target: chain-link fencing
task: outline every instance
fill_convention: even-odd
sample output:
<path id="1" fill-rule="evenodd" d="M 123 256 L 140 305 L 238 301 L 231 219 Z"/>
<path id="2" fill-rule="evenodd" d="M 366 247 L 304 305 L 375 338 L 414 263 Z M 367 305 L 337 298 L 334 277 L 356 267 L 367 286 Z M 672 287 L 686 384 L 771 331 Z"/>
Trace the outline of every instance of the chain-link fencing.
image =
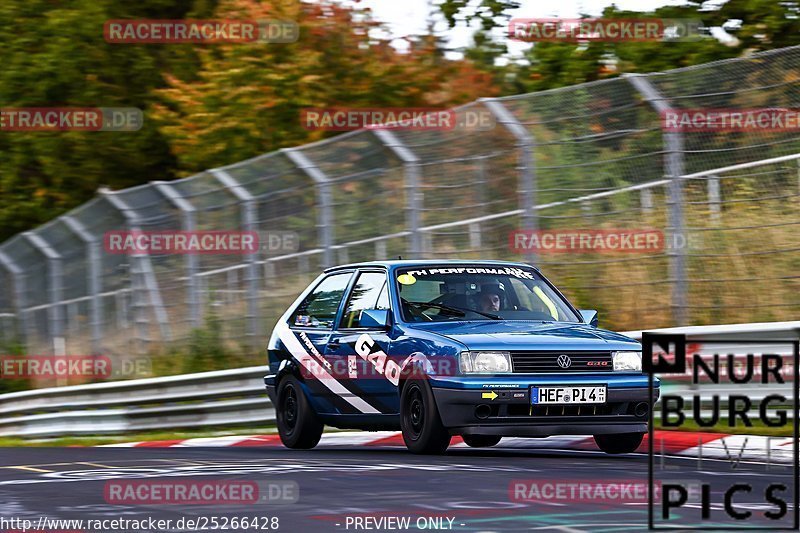
<path id="1" fill-rule="evenodd" d="M 798 127 L 677 131 L 664 126 L 665 112 L 726 109 L 800 108 L 800 48 L 790 48 L 667 72 L 627 76 L 531 94 L 483 100 L 455 109 L 458 127 L 448 130 L 365 129 L 352 132 L 309 145 L 273 153 L 173 182 L 155 182 L 122 191 L 101 190 L 95 199 L 35 230 L 17 236 L 0 246 L 0 344 L 33 353 L 148 353 L 190 341 L 195 333 L 213 326 L 223 344 L 242 348 L 245 363 L 261 363 L 267 334 L 284 309 L 322 268 L 340 263 L 387 258 L 455 258 L 524 260 L 538 265 L 578 307 L 599 309 L 602 327 L 625 330 L 693 324 L 770 321 L 794 319 L 798 310 L 800 139 Z M 258 254 L 111 254 L 103 246 L 107 231 L 236 231 L 283 232 L 296 236 L 296 248 L 290 251 L 259 250 Z M 513 233 L 522 230 L 531 235 L 542 232 L 654 230 L 664 234 L 659 248 L 629 253 L 589 249 L 553 250 L 515 247 Z M 477 113 L 492 117 L 493 127 L 477 126 L 465 117 Z M 181 372 L 180 363 L 166 371 Z"/>

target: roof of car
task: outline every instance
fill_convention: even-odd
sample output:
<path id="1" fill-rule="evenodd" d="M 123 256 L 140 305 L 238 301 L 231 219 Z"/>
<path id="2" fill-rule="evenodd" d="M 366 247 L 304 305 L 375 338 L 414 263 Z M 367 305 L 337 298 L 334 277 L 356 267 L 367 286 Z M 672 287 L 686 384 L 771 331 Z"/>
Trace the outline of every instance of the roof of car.
<path id="1" fill-rule="evenodd" d="M 328 272 L 341 269 L 375 266 L 389 268 L 389 269 L 407 267 L 411 267 L 453 265 L 496 265 L 520 267 L 528 267 L 537 268 L 525 263 L 495 260 L 475 260 L 453 259 L 442 259 L 438 260 L 393 260 L 373 261 L 345 264 L 327 268 L 324 272 Z"/>

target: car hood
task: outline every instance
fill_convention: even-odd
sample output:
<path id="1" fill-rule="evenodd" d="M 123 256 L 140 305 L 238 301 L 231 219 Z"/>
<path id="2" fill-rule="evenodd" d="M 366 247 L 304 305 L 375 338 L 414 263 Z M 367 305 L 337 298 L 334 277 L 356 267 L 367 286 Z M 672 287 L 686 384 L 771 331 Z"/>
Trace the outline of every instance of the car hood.
<path id="1" fill-rule="evenodd" d="M 481 321 L 477 322 L 447 322 L 414 324 L 409 327 L 434 333 L 461 343 L 471 350 L 577 350 L 601 350 L 605 351 L 620 350 L 641 350 L 640 345 L 637 341 L 617 333 L 592 327 L 584 324 L 562 323 L 548 323 L 521 321 Z"/>

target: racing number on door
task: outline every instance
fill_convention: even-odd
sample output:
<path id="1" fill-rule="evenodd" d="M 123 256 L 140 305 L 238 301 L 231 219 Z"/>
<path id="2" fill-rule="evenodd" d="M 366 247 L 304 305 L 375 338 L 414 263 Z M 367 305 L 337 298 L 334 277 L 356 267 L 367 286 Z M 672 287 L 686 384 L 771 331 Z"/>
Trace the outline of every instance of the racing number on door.
<path id="1" fill-rule="evenodd" d="M 398 386 L 401 369 L 397 363 L 389 359 L 387 355 L 381 350 L 374 352 L 371 351 L 376 342 L 367 334 L 362 334 L 356 342 L 355 347 L 356 353 L 366 361 L 372 364 L 378 372 L 384 375 L 393 385 Z"/>

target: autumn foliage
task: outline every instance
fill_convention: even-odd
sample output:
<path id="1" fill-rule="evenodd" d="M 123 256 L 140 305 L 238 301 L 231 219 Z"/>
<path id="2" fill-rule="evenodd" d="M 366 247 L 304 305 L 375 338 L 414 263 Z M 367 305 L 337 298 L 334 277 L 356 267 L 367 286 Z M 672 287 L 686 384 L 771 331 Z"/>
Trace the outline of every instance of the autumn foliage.
<path id="1" fill-rule="evenodd" d="M 489 75 L 478 70 L 466 61 L 445 59 L 431 36 L 424 36 L 409 42 L 408 51 L 400 52 L 387 41 L 372 36 L 378 25 L 367 11 L 356 11 L 331 3 L 312 4 L 280 1 L 227 0 L 219 6 L 216 17 L 225 19 L 240 18 L 255 20 L 280 19 L 298 21 L 300 28 L 300 40 L 289 44 L 250 43 L 207 46 L 200 51 L 201 65 L 196 78 L 188 81 L 169 75 L 168 87 L 158 92 L 164 102 L 154 107 L 154 116 L 161 125 L 161 131 L 167 136 L 184 172 L 197 172 L 281 148 L 316 140 L 331 133 L 320 131 L 308 131 L 302 127 L 300 118 L 303 108 L 346 107 L 448 107 L 497 93 Z"/>

